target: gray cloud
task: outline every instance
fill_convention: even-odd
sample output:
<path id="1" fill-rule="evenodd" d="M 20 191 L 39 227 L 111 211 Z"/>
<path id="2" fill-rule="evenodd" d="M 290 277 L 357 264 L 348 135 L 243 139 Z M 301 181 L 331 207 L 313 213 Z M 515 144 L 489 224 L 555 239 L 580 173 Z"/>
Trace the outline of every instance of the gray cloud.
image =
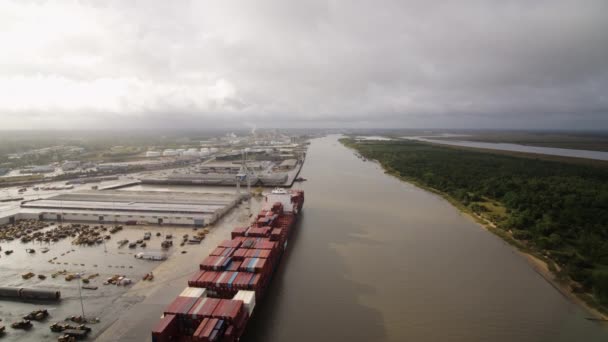
<path id="1" fill-rule="evenodd" d="M 400 1 L 357 2 L 353 1 L 175 1 L 147 1 L 73 2 L 16 1 L 0 4 L 0 40 L 6 53 L 0 54 L 0 116 L 6 128 L 78 127 L 127 125 L 140 126 L 226 126 L 244 122 L 258 122 L 260 126 L 438 127 L 551 128 L 608 128 L 608 26 L 606 1 L 460 1 L 456 2 Z"/>

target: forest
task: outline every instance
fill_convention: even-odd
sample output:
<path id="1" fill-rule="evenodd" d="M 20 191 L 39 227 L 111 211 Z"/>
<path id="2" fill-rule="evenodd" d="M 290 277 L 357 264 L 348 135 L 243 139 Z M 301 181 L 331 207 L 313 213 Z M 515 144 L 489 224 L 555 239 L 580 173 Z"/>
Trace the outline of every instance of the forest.
<path id="1" fill-rule="evenodd" d="M 498 229 L 508 232 L 517 240 L 548 257 L 559 265 L 560 274 L 571 278 L 581 285 L 573 291 L 591 294 L 604 306 L 608 306 L 608 168 L 607 164 L 589 165 L 573 162 L 562 162 L 492 153 L 488 151 L 466 150 L 411 141 L 358 141 L 350 139 L 342 139 L 344 144 L 357 150 L 362 156 L 379 161 L 389 172 L 423 186 L 437 190 L 474 212 L 490 218 Z"/>

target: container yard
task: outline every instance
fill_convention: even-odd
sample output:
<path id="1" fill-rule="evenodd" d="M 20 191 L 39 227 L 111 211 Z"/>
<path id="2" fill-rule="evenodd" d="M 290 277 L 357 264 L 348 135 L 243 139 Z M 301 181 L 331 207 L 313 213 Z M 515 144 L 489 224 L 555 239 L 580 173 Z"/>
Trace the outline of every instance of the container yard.
<path id="1" fill-rule="evenodd" d="M 179 267 L 168 266 L 168 271 L 162 271 L 164 264 L 173 265 L 186 262 L 190 256 L 206 248 L 206 239 L 228 222 L 245 222 L 247 204 L 241 202 L 249 196 L 209 188 L 183 192 L 184 187 L 178 187 L 175 192 L 156 189 L 146 191 L 110 190 L 74 190 L 39 199 L 26 198 L 24 203 L 10 212 L 6 211 L 0 225 L 0 317 L 7 330 L 2 339 L 8 341 L 52 341 L 85 322 L 89 339 L 97 336 L 113 324 L 123 311 L 145 299 L 145 292 L 160 286 L 166 277 L 179 277 Z M 10 328 L 13 323 L 17 324 L 27 313 L 42 308 L 49 310 L 50 317 L 40 322 L 33 321 L 24 329 Z M 55 329 L 49 326 L 56 323 Z"/>
<path id="2" fill-rule="evenodd" d="M 113 302 L 130 289 L 131 284 L 139 281 L 157 266 L 159 262 L 135 258 L 135 254 L 144 251 L 161 251 L 170 257 L 178 252 L 178 246 L 164 249 L 160 246 L 168 234 L 175 234 L 175 228 L 165 227 L 145 227 L 116 229 L 112 226 L 87 227 L 82 224 L 67 224 L 43 223 L 36 221 L 20 221 L 1 226 L 0 247 L 0 317 L 8 329 L 2 339 L 8 341 L 56 341 L 60 334 L 51 330 L 50 325 L 54 323 L 69 324 L 77 326 L 85 322 L 94 336 L 107 326 L 120 307 L 114 307 Z M 10 328 L 11 323 L 20 322 L 27 313 L 39 309 L 48 309 L 49 317 L 40 321 L 32 321 L 30 329 L 24 330 Z M 150 232 L 145 248 L 141 242 L 134 249 L 117 242 L 127 240 L 132 241 L 143 240 L 145 232 Z M 84 313 L 85 321 L 75 322 L 69 318 L 80 320 Z"/>
<path id="3" fill-rule="evenodd" d="M 290 186 L 303 163 L 303 154 L 297 156 L 299 162 L 279 167 L 284 158 L 274 149 L 255 150 L 227 146 L 217 161 L 212 152 L 210 158 L 168 169 L 135 169 L 115 168 L 116 162 L 101 164 L 117 173 L 92 172 L 82 176 L 32 179 L 23 184 L 6 183 L 1 190 L 0 208 L 0 328 L 5 326 L 5 334 L 0 336 L 4 341 L 70 341 L 74 338 L 103 341 L 139 340 L 150 335 L 150 330 L 167 304 L 183 291 L 172 284 L 187 284 L 192 274 L 192 260 L 196 260 L 200 271 L 205 258 L 218 258 L 224 265 L 208 265 L 211 269 L 200 282 L 210 289 L 193 286 L 183 297 L 208 298 L 194 316 L 206 315 L 195 328 L 188 327 L 188 333 L 199 336 L 240 335 L 251 314 L 280 254 L 276 250 L 281 233 L 259 226 L 255 215 L 266 203 L 249 188 L 241 193 L 239 186 Z M 241 247 L 229 247 L 223 241 L 243 229 L 233 227 L 251 227 L 241 233 L 251 238 L 272 239 L 273 244 L 247 242 Z M 28 320 L 32 312 L 47 312 L 43 320 Z M 221 181 L 199 182 L 195 180 L 201 176 L 211 179 L 218 176 Z M 244 151 L 251 151 L 252 160 L 239 161 Z M 193 324 L 176 310 L 176 321 Z M 233 254 L 242 261 L 224 264 Z M 241 291 L 225 290 L 233 284 L 240 284 Z M 152 177 L 171 181 L 144 182 Z M 173 324 L 168 314 L 165 321 L 169 327 Z M 181 178 L 195 181 L 173 182 Z M 64 162 L 66 169 L 70 169 L 71 162 Z"/>
<path id="4" fill-rule="evenodd" d="M 231 234 L 231 239 L 222 241 L 207 257 L 200 261 L 198 268 L 187 281 L 188 286 L 166 307 L 160 320 L 152 330 L 152 340 L 160 342 L 169 341 L 237 341 L 246 329 L 248 320 L 254 313 L 255 305 L 261 301 L 288 244 L 288 240 L 304 202 L 304 192 L 299 190 L 276 189 L 266 196 L 263 208 L 247 227 L 236 227 Z"/>
<path id="5" fill-rule="evenodd" d="M 244 224 L 249 218 L 247 205 L 242 203 L 211 227 L 204 229 L 187 228 L 182 226 L 158 225 L 117 226 L 113 224 L 66 223 L 32 220 L 22 220 L 0 227 L 0 317 L 7 330 L 2 340 L 11 341 L 55 341 L 63 332 L 53 331 L 51 325 L 78 327 L 81 323 L 71 321 L 72 317 L 79 322 L 84 313 L 89 339 L 94 338 L 114 324 L 125 322 L 120 316 L 131 307 L 144 300 L 156 289 L 163 288 L 165 282 L 187 275 L 178 266 L 189 263 L 192 257 L 206 250 L 208 245 L 213 244 L 217 234 L 236 224 Z M 10 328 L 11 323 L 20 322 L 27 313 L 44 307 L 51 315 L 41 322 L 31 321 L 32 326 L 26 330 Z M 202 234 L 204 238 L 197 244 L 183 243 L 187 234 L 189 240 Z M 161 247 L 166 241 L 174 241 L 167 248 Z M 80 294 L 83 304 L 81 308 Z"/>

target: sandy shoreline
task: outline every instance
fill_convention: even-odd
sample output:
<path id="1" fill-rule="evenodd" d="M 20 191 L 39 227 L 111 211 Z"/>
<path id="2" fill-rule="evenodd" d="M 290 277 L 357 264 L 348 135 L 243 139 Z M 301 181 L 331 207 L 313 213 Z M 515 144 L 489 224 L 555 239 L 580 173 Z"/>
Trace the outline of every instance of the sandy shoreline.
<path id="1" fill-rule="evenodd" d="M 592 307 L 580 298 L 574 293 L 570 291 L 569 284 L 562 283 L 557 280 L 553 272 L 550 271 L 546 263 L 532 255 L 524 252 L 519 251 L 517 252 L 525 258 L 534 270 L 565 297 L 582 307 L 591 314 L 593 319 L 608 321 L 608 316 Z"/>

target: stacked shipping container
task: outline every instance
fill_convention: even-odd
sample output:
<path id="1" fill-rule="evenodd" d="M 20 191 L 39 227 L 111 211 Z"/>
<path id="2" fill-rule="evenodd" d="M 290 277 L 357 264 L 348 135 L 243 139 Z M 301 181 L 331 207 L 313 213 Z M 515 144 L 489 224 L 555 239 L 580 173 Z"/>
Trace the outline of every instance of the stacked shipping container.
<path id="1" fill-rule="evenodd" d="M 188 279 L 188 288 L 167 307 L 161 320 L 153 330 L 151 340 L 160 342 L 171 341 L 231 342 L 238 341 L 244 330 L 256 303 L 260 301 L 280 260 L 287 245 L 288 239 L 303 205 L 304 193 L 300 190 L 291 190 L 275 189 L 266 199 L 266 204 L 251 226 L 235 228 L 231 235 L 232 239 L 223 241 L 199 265 L 199 270 Z"/>

